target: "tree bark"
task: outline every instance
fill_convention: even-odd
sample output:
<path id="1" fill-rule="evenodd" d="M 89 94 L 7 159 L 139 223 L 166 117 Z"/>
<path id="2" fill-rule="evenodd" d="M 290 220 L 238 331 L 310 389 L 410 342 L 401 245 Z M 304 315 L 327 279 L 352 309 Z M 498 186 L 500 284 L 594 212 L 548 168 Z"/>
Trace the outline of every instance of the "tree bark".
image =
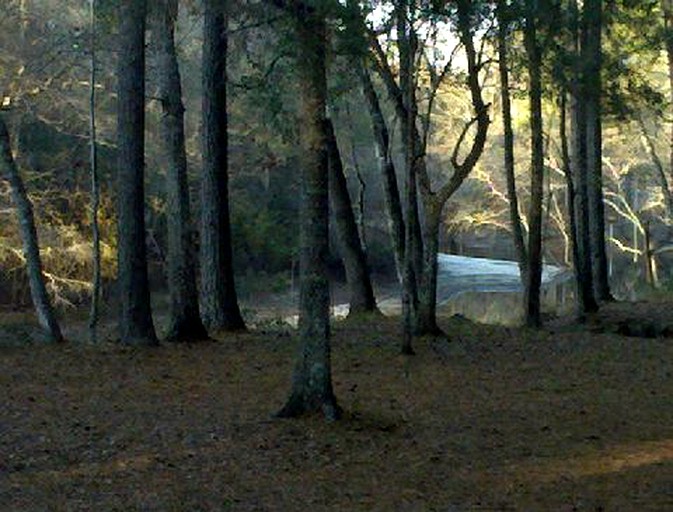
<path id="1" fill-rule="evenodd" d="M 669 91 L 669 102 L 673 103 L 673 0 L 661 0 L 662 11 L 664 16 L 665 40 L 665 47 L 667 56 Z M 666 186 L 668 189 L 668 195 L 670 198 L 671 192 L 667 182 L 673 182 L 673 127 L 672 125 L 669 136 L 669 177 L 666 181 Z M 673 219 L 673 207 L 668 213 Z"/>
<path id="2" fill-rule="evenodd" d="M 567 203 L 570 235 L 573 264 L 576 270 L 580 264 L 580 260 L 577 225 L 577 216 L 575 210 L 575 202 L 576 194 L 572 172 L 572 164 L 570 154 L 567 131 L 567 92 L 562 89 L 560 99 L 560 111 L 559 136 L 561 143 L 561 149 L 564 175 L 566 180 L 567 196 Z"/>
<path id="3" fill-rule="evenodd" d="M 539 327 L 541 323 L 540 297 L 542 268 L 542 212 L 544 168 L 543 127 L 542 115 L 541 50 L 537 35 L 536 20 L 537 14 L 535 1 L 527 0 L 526 7 L 527 12 L 526 16 L 524 34 L 526 52 L 528 59 L 531 145 L 531 194 L 529 216 L 528 263 L 526 276 L 525 297 L 525 310 L 526 324 L 530 327 Z"/>
<path id="4" fill-rule="evenodd" d="M 400 119 L 402 151 L 404 158 L 405 184 L 405 199 L 404 203 L 406 212 L 405 233 L 405 251 L 403 263 L 402 296 L 402 334 L 401 353 L 409 355 L 413 354 L 412 339 L 414 327 L 418 330 L 418 297 L 414 293 L 415 288 L 420 293 L 418 277 L 422 276 L 422 247 L 419 251 L 416 229 L 420 230 L 420 222 L 419 218 L 416 175 L 417 167 L 417 130 L 416 125 L 417 113 L 415 68 L 416 44 L 416 35 L 411 19 L 413 14 L 408 1 L 404 0 L 397 5 L 397 42 L 400 64 L 400 76 L 399 81 L 405 115 Z"/>
<path id="5" fill-rule="evenodd" d="M 328 420 L 337 420 L 341 412 L 334 394 L 331 377 L 331 357 L 329 311 L 329 283 L 327 273 L 328 237 L 328 164 L 325 109 L 327 93 L 326 69 L 327 29 L 324 15 L 307 6 L 294 6 L 292 10 L 298 43 L 300 82 L 300 121 L 304 132 L 300 142 L 303 191 L 301 219 L 299 333 L 301 347 L 294 371 L 291 391 L 288 401 L 278 413 L 279 417 L 292 417 L 314 412 L 322 413 Z"/>
<path id="6" fill-rule="evenodd" d="M 527 278 L 528 258 L 519 211 L 518 197 L 516 187 L 514 151 L 514 138 L 511 111 L 511 104 L 509 88 L 509 65 L 507 40 L 510 35 L 509 26 L 509 17 L 505 0 L 499 0 L 497 8 L 498 24 L 498 59 L 500 82 L 501 107 L 503 120 L 504 148 L 504 167 L 506 180 L 510 222 L 512 230 L 512 237 L 519 265 L 521 279 L 524 284 Z"/>
<path id="7" fill-rule="evenodd" d="M 203 126 L 203 173 L 201 181 L 201 228 L 200 232 L 201 268 L 201 310 L 204 323 L 209 329 L 216 331 L 231 331 L 245 329 L 245 324 L 241 315 L 234 280 L 228 188 L 227 79 L 227 24 L 223 2 L 216 0 L 206 0 L 204 4 L 203 69 L 203 102 L 202 106 Z"/>
<path id="8" fill-rule="evenodd" d="M 405 240 L 404 253 L 412 263 L 409 267 L 404 262 L 402 275 L 408 274 L 403 283 L 403 308 L 417 313 L 413 322 L 406 320 L 405 324 L 414 323 L 414 333 L 418 335 L 438 333 L 439 329 L 436 323 L 436 300 L 427 290 L 426 283 L 432 283 L 436 287 L 438 232 L 425 226 L 421 232 L 418 210 L 418 199 L 410 199 L 417 180 L 424 209 L 424 223 L 432 216 L 427 212 L 435 212 L 439 217 L 445 204 L 459 188 L 476 164 L 484 148 L 489 124 L 488 108 L 483 101 L 479 76 L 480 65 L 478 54 L 474 46 L 472 19 L 473 3 L 466 0 L 458 0 L 457 4 L 459 36 L 467 57 L 467 81 L 475 117 L 468 123 L 456 142 L 451 159 L 453 174 L 441 188 L 433 191 L 425 160 L 425 143 L 416 124 L 416 112 L 409 112 L 410 108 L 417 109 L 415 93 L 416 39 L 413 24 L 409 23 L 414 6 L 405 1 L 396 5 L 396 13 L 400 67 L 399 85 L 385 52 L 374 35 L 370 34 L 370 43 L 375 67 L 388 92 L 402 127 L 401 132 L 402 147 L 405 154 L 406 180 L 411 185 L 406 191 L 407 218 L 404 227 L 409 239 Z M 470 128 L 476 123 L 476 132 L 464 159 L 459 162 L 459 155 Z M 418 290 L 425 288 L 422 302 L 419 296 L 414 297 L 408 284 L 414 283 Z M 409 169 L 415 175 L 410 178 Z M 432 220 L 428 223 L 433 226 Z"/>
<path id="9" fill-rule="evenodd" d="M 96 23 L 96 0 L 90 0 L 90 29 L 91 33 L 90 44 L 90 78 L 89 101 L 89 129 L 91 196 L 92 253 L 92 283 L 91 304 L 89 320 L 89 331 L 90 341 L 95 344 L 98 340 L 98 328 L 102 279 L 101 274 L 101 258 L 99 216 L 100 200 L 100 188 L 97 155 L 96 110 L 96 66 L 97 62 L 96 51 L 96 40 L 97 36 Z"/>
<path id="10" fill-rule="evenodd" d="M 343 171 L 341 156 L 331 120 L 327 119 L 325 125 L 326 146 L 328 152 L 329 192 L 336 223 L 336 228 L 350 292 L 350 306 L 349 315 L 376 312 L 376 304 L 365 252 L 362 245 L 349 194 L 346 178 Z"/>
<path id="11" fill-rule="evenodd" d="M 405 250 L 405 227 L 395 167 L 392 158 L 388 128 L 375 90 L 368 70 L 361 64 L 360 73 L 363 92 L 366 100 L 370 116 L 372 128 L 375 140 L 376 155 L 383 184 L 385 203 L 388 215 L 390 234 L 399 282 L 402 283 L 404 254 Z"/>
<path id="12" fill-rule="evenodd" d="M 587 132 L 587 150 L 589 223 L 593 286 L 596 299 L 602 301 L 611 301 L 612 297 L 609 286 L 605 234 L 605 214 L 603 194 L 601 97 L 602 88 L 601 81 L 602 54 L 601 47 L 602 13 L 602 0 L 585 0 L 584 5 L 584 29 L 586 33 L 587 95 L 586 106 Z"/>
<path id="13" fill-rule="evenodd" d="M 442 207 L 426 203 L 423 234 L 424 242 L 424 255 L 421 284 L 418 294 L 418 315 L 416 330 L 418 334 L 429 335 L 440 335 L 442 332 L 438 325 L 436 316 L 437 302 L 436 296 L 437 292 L 438 259 L 439 245 L 438 233 L 441 220 Z"/>
<path id="14" fill-rule="evenodd" d="M 577 58 L 571 88 L 571 122 L 573 171 L 575 187 L 575 206 L 577 237 L 577 252 L 579 260 L 576 264 L 575 272 L 577 281 L 578 303 L 581 316 L 596 311 L 598 307 L 593 291 L 593 277 L 591 267 L 591 250 L 589 228 L 587 148 L 586 84 L 585 61 L 586 56 L 581 48 L 587 49 L 584 39 L 584 33 L 579 26 L 579 12 L 577 6 L 577 0 L 573 0 L 571 4 L 575 26 L 573 31 L 575 35 L 575 53 Z"/>
<path id="15" fill-rule="evenodd" d="M 146 5 L 145 0 L 128 0 L 119 4 L 119 19 L 118 96 L 117 105 L 118 135 L 118 284 L 121 301 L 120 338 L 123 343 L 138 345 L 156 345 L 157 340 L 152 320 L 147 265 L 145 235 L 144 164 L 145 90 L 145 39 Z"/>
<path id="16" fill-rule="evenodd" d="M 184 110 L 181 81 L 174 40 L 175 24 L 178 13 L 178 0 L 161 0 L 155 2 L 152 17 L 152 24 L 157 62 L 158 96 L 161 108 L 160 126 L 161 150 L 166 167 L 167 231 L 168 248 L 167 269 L 170 298 L 170 320 L 166 338 L 171 341 L 187 341 L 207 339 L 207 333 L 200 318 L 194 256 L 192 248 L 190 202 L 188 184 L 184 126 Z"/>
<path id="17" fill-rule="evenodd" d="M 450 159 L 453 169 L 453 173 L 449 181 L 436 191 L 431 190 L 429 177 L 425 165 L 418 165 L 421 196 L 423 201 L 425 217 L 425 227 L 423 231 L 423 257 L 421 287 L 416 324 L 416 334 L 424 334 L 435 335 L 441 333 L 436 321 L 436 301 L 438 242 L 441 214 L 445 204 L 460 187 L 475 166 L 483 151 L 490 122 L 487 106 L 483 103 L 481 84 L 479 78 L 480 65 L 477 52 L 474 46 L 472 20 L 472 3 L 466 0 L 459 0 L 457 4 L 459 37 L 465 51 L 467 66 L 467 84 L 475 117 L 466 125 L 456 142 Z M 470 127 L 476 122 L 476 132 L 472 138 L 469 150 L 463 160 L 459 161 L 459 154 Z M 426 147 L 417 148 L 417 159 L 422 160 Z"/>
<path id="18" fill-rule="evenodd" d="M 60 342 L 64 341 L 52 304 L 48 295 L 44 279 L 37 235 L 34 218 L 32 205 L 26 191 L 15 161 L 12 155 L 9 134 L 4 119 L 0 116 L 0 176 L 9 182 L 13 201 L 16 207 L 19 227 L 23 246 L 23 251 L 32 299 L 40 326 L 44 329 L 48 342 Z"/>

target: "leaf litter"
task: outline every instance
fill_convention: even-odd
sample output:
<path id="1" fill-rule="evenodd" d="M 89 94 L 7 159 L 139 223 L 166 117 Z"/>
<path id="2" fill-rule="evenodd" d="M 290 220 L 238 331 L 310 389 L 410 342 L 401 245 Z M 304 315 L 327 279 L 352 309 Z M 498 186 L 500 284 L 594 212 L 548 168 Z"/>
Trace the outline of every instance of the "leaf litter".
<path id="1" fill-rule="evenodd" d="M 294 336 L 277 335 L 271 330 L 224 336 L 216 342 L 137 349 L 112 344 L 51 346 L 16 344 L 0 349 L 0 511 L 65 510 L 267 510 L 271 511 L 370 510 L 390 511 L 553 510 L 673 511 L 673 345 L 668 337 L 643 338 L 623 335 L 614 328 L 632 319 L 673 323 L 673 304 L 611 304 L 583 327 L 560 319 L 541 331 L 479 325 L 458 318 L 442 320 L 449 339 L 417 339 L 415 357 L 398 356 L 399 320 L 380 317 L 336 323 L 333 338 L 333 375 L 336 393 L 346 416 L 332 425 L 315 416 L 292 421 L 272 419 L 288 392 L 296 346 Z"/>

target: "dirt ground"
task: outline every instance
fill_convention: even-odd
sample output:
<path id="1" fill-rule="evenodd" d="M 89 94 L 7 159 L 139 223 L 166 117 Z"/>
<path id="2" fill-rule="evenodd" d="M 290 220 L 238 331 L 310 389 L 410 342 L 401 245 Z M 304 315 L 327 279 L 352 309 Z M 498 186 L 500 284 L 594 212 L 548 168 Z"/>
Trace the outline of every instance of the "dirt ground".
<path id="1" fill-rule="evenodd" d="M 273 420 L 272 413 L 281 407 L 289 386 L 296 343 L 290 331 L 270 328 L 197 345 L 164 345 L 151 349 L 133 349 L 106 342 L 96 347 L 77 342 L 59 346 L 33 345 L 0 347 L 0 510 L 5 511 L 253 511 L 502 511 L 673 511 L 673 345 L 664 328 L 653 338 L 625 336 L 623 326 L 646 322 L 673 323 L 673 303 L 614 304 L 583 326 L 557 319 L 542 332 L 480 325 L 456 318 L 442 322 L 451 340 L 416 340 L 416 357 L 398 356 L 398 320 L 385 318 L 336 324 L 333 340 L 333 373 L 337 396 L 346 413 L 343 420 L 330 424 L 317 417 L 294 420 Z"/>

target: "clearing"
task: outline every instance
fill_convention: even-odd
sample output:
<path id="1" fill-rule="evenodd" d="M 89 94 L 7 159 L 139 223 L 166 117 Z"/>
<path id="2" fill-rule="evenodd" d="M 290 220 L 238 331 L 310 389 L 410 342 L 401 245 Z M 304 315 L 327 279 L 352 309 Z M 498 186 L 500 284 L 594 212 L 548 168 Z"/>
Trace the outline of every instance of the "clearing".
<path id="1" fill-rule="evenodd" d="M 584 327 L 558 320 L 542 332 L 478 325 L 458 317 L 442 321 L 452 342 L 424 339 L 416 341 L 417 356 L 407 358 L 397 355 L 398 320 L 384 318 L 336 323 L 334 335 L 333 372 L 337 396 L 346 412 L 344 419 L 332 425 L 316 417 L 297 420 L 274 420 L 270 414 L 280 408 L 288 390 L 296 345 L 291 332 L 276 328 L 222 338 L 218 342 L 137 349 L 106 343 L 96 346 L 74 343 L 61 346 L 27 345 L 0 348 L 0 511 L 144 510 L 395 511 L 545 510 L 673 511 L 673 345 L 666 329 L 655 330 L 659 337 L 624 337 L 624 326 L 653 321 L 673 323 L 673 303 L 612 304 Z"/>

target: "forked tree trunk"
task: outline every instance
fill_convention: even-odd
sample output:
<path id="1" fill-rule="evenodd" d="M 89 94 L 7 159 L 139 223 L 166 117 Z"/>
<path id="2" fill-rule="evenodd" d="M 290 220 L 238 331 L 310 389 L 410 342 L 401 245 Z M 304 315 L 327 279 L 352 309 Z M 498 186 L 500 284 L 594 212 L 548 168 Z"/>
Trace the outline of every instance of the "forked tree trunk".
<path id="1" fill-rule="evenodd" d="M 166 169 L 167 224 L 168 254 L 167 262 L 170 299 L 170 315 L 167 339 L 171 341 L 186 341 L 207 339 L 207 333 L 200 318 L 191 234 L 191 221 L 184 128 L 184 108 L 182 98 L 181 80 L 174 41 L 175 23 L 178 13 L 178 0 L 156 0 L 152 14 L 152 27 L 157 55 L 157 67 L 158 95 L 162 112 L 160 123 L 161 148 Z"/>
<path id="2" fill-rule="evenodd" d="M 325 125 L 325 133 L 328 156 L 329 180 L 329 190 L 331 202 L 336 222 L 336 228 L 350 293 L 350 306 L 349 315 L 354 315 L 376 311 L 376 304 L 365 252 L 362 245 L 355 216 L 353 211 L 338 145 L 331 120 L 327 119 Z"/>
<path id="3" fill-rule="evenodd" d="M 46 287 L 43 274 L 37 235 L 34 219 L 32 205 L 26 191 L 11 151 L 9 134 L 4 120 L 0 116 L 0 177 L 9 181 L 13 201 L 17 210 L 18 223 L 23 246 L 23 251 L 32 299 L 39 323 L 46 333 L 48 342 L 60 342 L 64 340 L 50 300 Z"/>
<path id="4" fill-rule="evenodd" d="M 327 90 L 325 61 L 326 55 L 326 24 L 323 15 L 310 8 L 302 9 L 296 8 L 292 10 L 298 47 L 300 80 L 300 120 L 302 128 L 301 147 L 301 158 L 303 194 L 300 228 L 300 284 L 299 325 L 300 352 L 295 366 L 290 395 L 285 405 L 277 414 L 281 417 L 292 417 L 314 412 L 321 413 L 329 420 L 337 419 L 341 412 L 334 394 L 331 376 L 331 357 L 329 311 L 329 284 L 326 265 L 328 252 L 328 162 L 325 127 L 326 123 L 325 113 Z"/>
<path id="5" fill-rule="evenodd" d="M 542 115 L 541 51 L 537 36 L 536 21 L 537 13 L 536 2 L 527 0 L 526 5 L 527 12 L 524 33 L 526 52 L 528 60 L 530 115 L 531 149 L 531 193 L 529 217 L 528 262 L 527 267 L 525 293 L 525 310 L 526 324 L 531 327 L 538 327 L 541 323 L 540 293 L 541 289 L 542 261 L 542 213 L 544 166 L 543 130 Z"/>
<path id="6" fill-rule="evenodd" d="M 203 127 L 203 173 L 201 181 L 201 308 L 203 321 L 208 328 L 215 331 L 229 331 L 246 329 L 239 307 L 234 278 L 228 188 L 228 164 L 227 69 L 227 27 L 224 2 L 217 0 L 204 0 L 204 26 L 202 66 L 203 80 L 203 101 L 202 105 Z"/>
<path id="7" fill-rule="evenodd" d="M 120 338 L 122 343 L 138 345 L 156 345 L 157 340 L 152 320 L 147 266 L 145 232 L 144 161 L 145 95 L 145 38 L 146 4 L 144 0 L 129 0 L 119 3 L 118 99 L 117 104 L 118 143 L 118 284 L 121 305 Z"/>
<path id="8" fill-rule="evenodd" d="M 437 324 L 436 313 L 436 294 L 438 265 L 439 229 L 442 211 L 445 205 L 472 171 L 483 151 L 490 122 L 487 107 L 483 102 L 481 85 L 479 77 L 480 64 L 478 53 L 474 46 L 472 21 L 474 5 L 466 0 L 458 0 L 457 4 L 458 20 L 457 26 L 461 42 L 465 51 L 467 66 L 466 82 L 470 92 L 472 107 L 475 117 L 466 125 L 456 141 L 451 157 L 453 173 L 449 181 L 436 191 L 431 190 L 430 178 L 424 165 L 418 164 L 421 195 L 424 207 L 423 254 L 422 266 L 415 266 L 421 273 L 421 288 L 419 292 L 418 313 L 415 326 L 416 334 L 423 335 L 435 335 L 442 332 Z M 476 122 L 476 127 L 469 149 L 463 160 L 458 160 L 462 145 L 470 128 Z M 423 162 L 421 157 L 425 152 L 425 147 L 416 148 L 416 158 Z"/>

